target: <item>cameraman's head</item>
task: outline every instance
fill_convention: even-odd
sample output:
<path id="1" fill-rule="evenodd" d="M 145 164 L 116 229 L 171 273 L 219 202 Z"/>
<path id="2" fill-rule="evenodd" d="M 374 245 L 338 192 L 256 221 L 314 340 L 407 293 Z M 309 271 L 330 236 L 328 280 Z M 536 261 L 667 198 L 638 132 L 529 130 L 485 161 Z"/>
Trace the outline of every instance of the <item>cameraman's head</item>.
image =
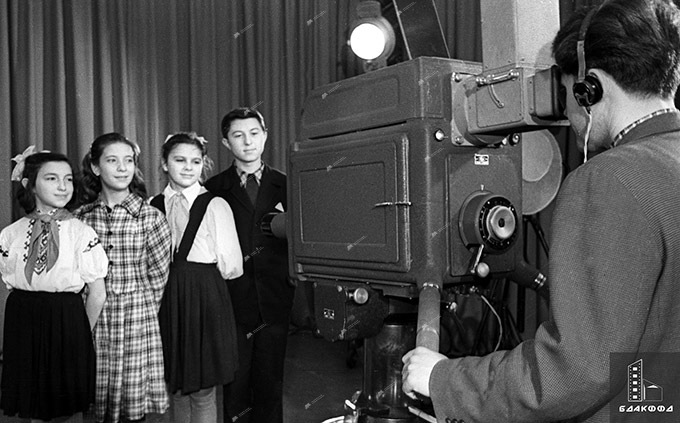
<path id="1" fill-rule="evenodd" d="M 623 119 L 634 110 L 622 110 L 621 106 L 627 103 L 641 112 L 659 102 L 672 106 L 676 90 L 680 80 L 680 12 L 672 0 L 608 0 L 598 7 L 577 11 L 562 27 L 553 41 L 553 55 L 563 74 L 562 81 L 567 93 L 567 116 L 580 139 L 588 131 L 588 127 L 592 122 L 591 150 L 606 148 L 618 131 L 622 129 L 615 121 Z"/>

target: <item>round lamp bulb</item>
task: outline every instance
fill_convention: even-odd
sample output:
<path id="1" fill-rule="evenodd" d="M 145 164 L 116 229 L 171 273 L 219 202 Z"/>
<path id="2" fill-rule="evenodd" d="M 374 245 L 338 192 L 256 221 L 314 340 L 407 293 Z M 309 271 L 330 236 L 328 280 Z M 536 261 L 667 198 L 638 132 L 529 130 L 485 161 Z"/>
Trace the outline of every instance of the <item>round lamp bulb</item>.
<path id="1" fill-rule="evenodd" d="M 352 50 L 356 55 L 365 60 L 372 60 L 380 56 L 384 52 L 386 41 L 385 35 L 382 30 L 375 25 L 368 23 L 364 23 L 357 26 L 352 32 L 350 39 L 350 45 Z"/>

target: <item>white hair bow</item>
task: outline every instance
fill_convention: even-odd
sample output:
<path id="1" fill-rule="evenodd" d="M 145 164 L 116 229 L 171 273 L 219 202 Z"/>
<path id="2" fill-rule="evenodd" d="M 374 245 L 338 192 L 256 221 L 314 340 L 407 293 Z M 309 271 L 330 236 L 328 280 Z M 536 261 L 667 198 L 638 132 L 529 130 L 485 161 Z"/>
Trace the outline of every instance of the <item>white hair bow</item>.
<path id="1" fill-rule="evenodd" d="M 29 156 L 35 153 L 35 147 L 36 146 L 32 145 L 25 149 L 23 153 L 19 154 L 12 158 L 12 161 L 16 162 L 16 165 L 11 174 L 11 181 L 22 181 L 23 172 L 25 165 L 25 159 Z"/>

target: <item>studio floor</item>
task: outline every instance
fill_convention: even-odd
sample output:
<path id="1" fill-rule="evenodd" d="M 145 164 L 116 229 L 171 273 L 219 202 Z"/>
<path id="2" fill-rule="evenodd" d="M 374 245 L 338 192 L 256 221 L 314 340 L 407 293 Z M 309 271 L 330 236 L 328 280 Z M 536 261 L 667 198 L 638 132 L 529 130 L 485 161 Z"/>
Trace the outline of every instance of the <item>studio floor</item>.
<path id="1" fill-rule="evenodd" d="M 328 419 L 342 415 L 344 411 L 343 406 L 344 400 L 350 398 L 362 385 L 362 367 L 361 350 L 355 366 L 349 367 L 347 363 L 347 342 L 331 342 L 313 336 L 309 330 L 291 331 L 288 343 L 285 372 L 284 397 L 284 423 L 321 423 Z M 165 415 L 149 416 L 148 423 L 164 423 L 173 422 L 171 413 Z M 0 414 L 0 423 L 24 423 L 28 421 L 16 418 L 11 418 Z M 218 421 L 222 423 L 221 400 L 221 389 L 218 389 Z M 84 419 L 88 423 L 92 420 Z"/>

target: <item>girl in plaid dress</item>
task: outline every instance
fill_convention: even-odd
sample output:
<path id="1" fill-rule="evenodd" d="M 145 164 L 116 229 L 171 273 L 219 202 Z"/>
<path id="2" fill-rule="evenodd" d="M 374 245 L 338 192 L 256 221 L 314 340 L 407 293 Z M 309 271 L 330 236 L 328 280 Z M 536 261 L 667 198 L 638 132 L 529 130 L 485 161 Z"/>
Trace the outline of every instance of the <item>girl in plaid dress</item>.
<path id="1" fill-rule="evenodd" d="M 168 176 L 169 183 L 163 192 L 150 203 L 165 212 L 171 227 L 174 254 L 168 282 L 161 305 L 159 316 L 164 352 L 166 381 L 172 396 L 174 421 L 190 423 L 215 423 L 217 417 L 215 395 L 215 386 L 231 383 L 237 366 L 237 346 L 235 322 L 231 299 L 225 279 L 234 279 L 243 273 L 242 256 L 231 208 L 226 201 L 209 193 L 199 182 L 211 162 L 207 154 L 207 141 L 191 132 L 174 134 L 168 137 L 162 148 L 162 167 Z"/>
<path id="2" fill-rule="evenodd" d="M 95 397 L 95 353 L 92 342 L 92 330 L 102 309 L 105 299 L 104 278 L 107 272 L 107 258 L 94 230 L 73 217 L 69 211 L 74 190 L 72 166 L 64 155 L 50 152 L 30 153 L 34 150 L 30 147 L 23 154 L 14 158 L 17 164 L 10 180 L 22 183 L 16 195 L 27 215 L 2 230 L 0 234 L 0 272 L 2 280 L 11 291 L 7 300 L 5 315 L 4 354 L 1 407 L 7 415 L 33 419 L 65 421 L 64 416 L 73 416 L 67 421 L 82 421 L 82 412 L 88 410 Z M 80 294 L 88 286 L 85 304 Z"/>
<path id="3" fill-rule="evenodd" d="M 95 417 L 98 422 L 134 421 L 143 419 L 148 413 L 164 413 L 169 406 L 163 374 L 164 370 L 163 353 L 157 314 L 169 271 L 171 240 L 170 231 L 166 220 L 160 211 L 145 202 L 146 191 L 138 166 L 139 146 L 117 133 L 109 133 L 96 138 L 83 161 L 84 204 L 75 212 L 76 216 L 93 227 L 98 234 L 110 260 L 109 271 L 106 280 L 107 301 L 94 332 L 95 347 L 97 356 L 97 383 L 95 407 Z"/>

